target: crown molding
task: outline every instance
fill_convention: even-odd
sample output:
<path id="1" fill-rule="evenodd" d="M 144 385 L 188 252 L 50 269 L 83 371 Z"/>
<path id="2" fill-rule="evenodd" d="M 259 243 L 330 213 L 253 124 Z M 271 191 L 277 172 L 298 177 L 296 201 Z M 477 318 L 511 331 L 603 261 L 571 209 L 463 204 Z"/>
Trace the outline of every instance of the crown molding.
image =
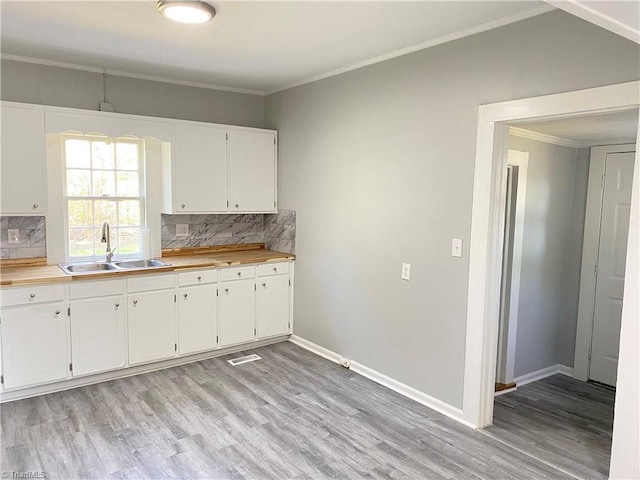
<path id="1" fill-rule="evenodd" d="M 388 60 L 432 47 L 479 33 L 487 31 L 530 18 L 555 10 L 555 6 L 547 4 L 522 12 L 511 15 L 476 26 L 446 35 L 424 42 L 400 49 L 347 66 L 314 76 L 282 85 L 274 88 L 265 90 L 265 94 L 268 95 L 292 88 L 335 76 Z"/>
<path id="2" fill-rule="evenodd" d="M 519 137 L 541 142 L 572 148 L 585 148 L 591 146 L 590 144 L 582 143 L 567 139 L 520 128 L 511 126 L 509 129 L 509 134 L 513 136 Z"/>
<path id="3" fill-rule="evenodd" d="M 57 61 L 4 53 L 0 53 L 1 60 L 9 60 L 19 62 L 56 67 L 109 75 L 173 84 L 192 87 L 208 89 L 234 93 L 247 94 L 261 96 L 265 95 L 264 91 L 223 86 L 209 83 L 181 80 L 165 77 L 115 70 Z"/>
<path id="4" fill-rule="evenodd" d="M 510 126 L 509 134 L 513 136 L 565 147 L 576 148 L 590 148 L 596 146 L 600 146 L 626 144 L 636 142 L 632 139 L 624 140 L 619 139 L 602 139 L 583 142 L 576 141 L 554 136 L 532 131 L 517 127 Z"/>

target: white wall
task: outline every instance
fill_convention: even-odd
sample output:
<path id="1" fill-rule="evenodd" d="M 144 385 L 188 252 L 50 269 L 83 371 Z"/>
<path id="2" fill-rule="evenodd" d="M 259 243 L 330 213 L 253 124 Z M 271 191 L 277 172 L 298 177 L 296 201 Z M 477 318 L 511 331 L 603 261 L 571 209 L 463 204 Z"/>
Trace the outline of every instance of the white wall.
<path id="1" fill-rule="evenodd" d="M 246 126 L 262 127 L 264 119 L 264 97 L 256 95 L 243 94 L 116 76 L 107 76 L 106 100 L 113 104 L 115 112 Z M 103 99 L 103 79 L 102 74 L 70 69 L 6 60 L 1 60 L 1 85 L 0 96 L 2 100 L 96 110 Z"/>
<path id="2" fill-rule="evenodd" d="M 468 273 L 468 243 L 464 244 L 462 260 L 449 256 L 452 236 L 469 240 L 478 106 L 482 104 L 629 81 L 640 78 L 639 46 L 560 11 L 551 13 L 266 97 L 266 126 L 279 129 L 279 184 L 280 206 L 297 211 L 297 243 L 295 333 L 458 408 L 462 406 Z M 401 262 L 412 263 L 411 282 L 400 280 Z"/>
<path id="3" fill-rule="evenodd" d="M 515 377 L 521 376 L 559 363 L 569 366 L 573 366 L 579 291 L 587 181 L 589 163 L 582 150 L 511 136 L 509 142 L 509 149 L 529 152 L 529 160 L 525 211 L 515 364 Z"/>

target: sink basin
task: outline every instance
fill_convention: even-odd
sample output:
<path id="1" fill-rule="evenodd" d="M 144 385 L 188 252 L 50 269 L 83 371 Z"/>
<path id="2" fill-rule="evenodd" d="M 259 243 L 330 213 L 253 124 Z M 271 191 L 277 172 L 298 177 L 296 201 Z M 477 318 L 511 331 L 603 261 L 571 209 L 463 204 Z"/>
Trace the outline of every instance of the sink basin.
<path id="1" fill-rule="evenodd" d="M 120 269 L 139 269 L 154 268 L 166 266 L 170 265 L 169 263 L 157 260 L 124 260 L 126 261 L 120 261 L 114 262 L 115 266 Z"/>
<path id="2" fill-rule="evenodd" d="M 123 260 L 110 263 L 102 262 L 90 262 L 76 263 L 60 264 L 59 266 L 66 274 L 86 274 L 109 271 L 140 270 L 150 269 L 167 266 L 171 265 L 166 262 L 158 260 Z"/>
<path id="3" fill-rule="evenodd" d="M 68 273 L 87 273 L 105 271 L 110 271 L 118 269 L 112 264 L 104 263 L 98 263 L 92 262 L 90 263 L 83 263 L 71 264 L 59 265 L 63 270 Z"/>

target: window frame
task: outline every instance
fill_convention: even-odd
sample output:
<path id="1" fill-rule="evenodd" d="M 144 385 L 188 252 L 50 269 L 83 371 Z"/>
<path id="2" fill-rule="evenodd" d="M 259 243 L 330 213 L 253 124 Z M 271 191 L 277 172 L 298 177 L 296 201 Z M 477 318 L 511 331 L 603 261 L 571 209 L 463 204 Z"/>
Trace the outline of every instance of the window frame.
<path id="1" fill-rule="evenodd" d="M 110 200 L 116 202 L 116 216 L 117 214 L 117 201 L 136 200 L 140 202 L 140 222 L 138 227 L 141 233 L 146 224 L 146 178 L 145 145 L 144 139 L 133 137 L 110 137 L 102 135 L 64 133 L 60 135 L 61 139 L 62 167 L 62 204 L 63 210 L 64 252 L 65 262 L 84 262 L 106 261 L 106 254 L 96 254 L 89 256 L 70 256 L 70 248 L 69 234 L 72 229 L 69 225 L 69 200 L 87 200 L 94 202 L 101 199 Z M 68 170 L 66 160 L 66 141 L 77 139 L 91 142 L 108 140 L 115 143 L 127 143 L 136 145 L 138 152 L 138 178 L 139 196 L 135 197 L 127 196 L 71 196 L 67 196 L 67 178 Z M 141 237 L 138 252 L 123 254 L 117 249 L 113 257 L 124 259 L 142 258 L 142 240 Z M 101 225 L 93 224 L 92 230 L 99 229 Z M 92 164 L 90 169 L 81 169 L 91 171 L 93 176 L 94 168 Z M 117 225 L 109 225 L 115 229 L 124 228 Z M 115 167 L 114 172 L 119 171 Z M 134 171 L 132 170 L 120 170 L 124 171 Z M 94 169 L 98 171 L 102 169 Z M 115 246 L 119 247 L 119 243 Z"/>

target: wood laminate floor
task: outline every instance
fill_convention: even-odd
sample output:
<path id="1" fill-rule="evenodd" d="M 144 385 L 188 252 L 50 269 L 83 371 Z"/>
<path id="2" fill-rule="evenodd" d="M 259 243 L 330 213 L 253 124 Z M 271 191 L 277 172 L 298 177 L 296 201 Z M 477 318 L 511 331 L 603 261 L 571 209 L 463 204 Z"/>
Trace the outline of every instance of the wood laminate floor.
<path id="1" fill-rule="evenodd" d="M 386 478 L 528 479 L 571 478 L 563 473 L 484 434 L 468 428 L 394 392 L 287 342 L 234 354 L 258 353 L 263 359 L 232 368 L 223 357 L 123 379 L 8 403 L 1 406 L 1 468 L 7 477 L 15 478 L 10 472 L 45 472 L 48 478 L 227 478 L 231 479 Z"/>
<path id="2" fill-rule="evenodd" d="M 488 428 L 484 432 L 565 471 L 585 479 L 608 479 L 613 424 L 614 402 L 615 394 L 613 390 L 593 384 L 579 381 L 563 375 L 554 376 L 520 387 L 515 391 L 496 397 L 494 408 L 494 425 Z"/>

